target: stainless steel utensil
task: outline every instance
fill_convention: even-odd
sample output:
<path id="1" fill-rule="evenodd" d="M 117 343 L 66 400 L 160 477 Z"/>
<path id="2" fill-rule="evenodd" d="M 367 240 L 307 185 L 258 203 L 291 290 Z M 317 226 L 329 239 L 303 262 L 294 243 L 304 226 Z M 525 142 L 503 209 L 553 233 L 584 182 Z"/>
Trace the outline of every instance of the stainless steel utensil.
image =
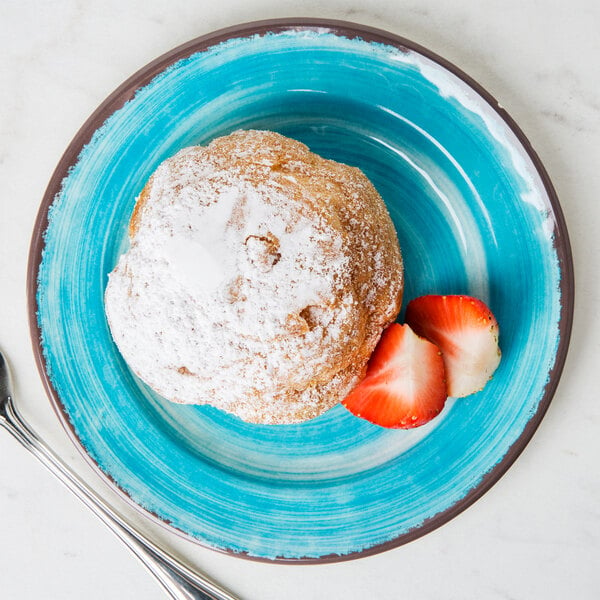
<path id="1" fill-rule="evenodd" d="M 166 551 L 160 548 L 143 534 L 129 524 L 61 460 L 25 421 L 18 411 L 13 401 L 10 372 L 4 356 L 0 351 L 0 424 L 8 430 L 18 441 L 47 467 L 50 471 L 106 524 L 128 547 L 154 576 L 162 586 L 174 600 L 238 600 L 233 595 L 205 576 L 194 572 Z"/>

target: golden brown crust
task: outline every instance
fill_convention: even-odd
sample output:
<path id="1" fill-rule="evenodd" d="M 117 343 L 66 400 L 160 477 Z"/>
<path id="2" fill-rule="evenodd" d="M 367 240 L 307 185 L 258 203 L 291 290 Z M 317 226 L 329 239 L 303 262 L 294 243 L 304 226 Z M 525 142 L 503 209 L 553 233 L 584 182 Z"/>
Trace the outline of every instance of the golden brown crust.
<path id="1" fill-rule="evenodd" d="M 245 420 L 260 423 L 285 423 L 298 422 L 317 416 L 342 400 L 364 375 L 367 362 L 384 328 L 395 319 L 400 309 L 403 287 L 403 271 L 401 254 L 393 224 L 381 198 L 369 180 L 359 169 L 322 158 L 297 141 L 266 131 L 238 131 L 228 136 L 216 139 L 209 146 L 188 149 L 184 160 L 201 163 L 208 160 L 214 166 L 243 177 L 257 187 L 266 184 L 283 190 L 298 207 L 298 214 L 311 215 L 317 214 L 339 233 L 350 257 L 347 290 L 356 300 L 356 313 L 348 324 L 346 343 L 329 347 L 321 340 L 318 352 L 323 352 L 326 358 L 308 381 L 304 375 L 282 381 L 278 392 L 266 395 L 259 389 L 238 400 L 221 403 L 219 398 L 209 398 L 210 403 L 242 416 Z M 331 299 L 328 305 L 305 307 L 288 315 L 287 336 L 302 338 L 322 323 L 324 316 L 341 308 L 341 295 Z M 155 190 L 156 181 L 153 175 L 149 180 L 139 196 L 129 224 L 129 235 L 134 239 L 144 218 L 145 209 L 155 193 L 171 193 L 175 203 L 178 190 Z M 245 241 L 259 253 L 256 260 L 267 270 L 279 260 L 279 240 L 264 236 L 251 236 Z M 230 284 L 228 299 L 232 303 L 244 303 L 244 280 L 238 278 Z M 195 377 L 194 373 L 180 365 L 177 369 L 181 377 Z M 244 360 L 260 360 L 255 356 L 247 356 Z M 175 156 L 171 168 L 178 168 Z M 327 254 L 326 244 L 320 249 Z M 153 386 L 160 393 L 160 386 Z"/>
<path id="2" fill-rule="evenodd" d="M 129 234 L 130 238 L 134 238 L 139 226 L 142 212 L 150 195 L 150 191 L 152 186 L 153 178 L 151 177 L 146 184 L 137 199 L 129 224 Z"/>

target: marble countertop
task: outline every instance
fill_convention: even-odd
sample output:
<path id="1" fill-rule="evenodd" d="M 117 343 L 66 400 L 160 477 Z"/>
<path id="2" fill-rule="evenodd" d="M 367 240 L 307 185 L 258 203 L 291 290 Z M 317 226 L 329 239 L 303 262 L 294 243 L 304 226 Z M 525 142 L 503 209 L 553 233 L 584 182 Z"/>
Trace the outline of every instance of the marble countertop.
<path id="1" fill-rule="evenodd" d="M 324 4 L 309 0 L 190 2 L 186 0 L 109 0 L 95 4 L 72 0 L 10 0 L 0 5 L 0 190 L 0 345 L 10 358 L 22 411 L 47 441 L 96 488 L 145 531 L 247 600 L 364 598 L 459 599 L 593 599 L 600 593 L 600 434 L 600 407 L 596 377 L 600 355 L 600 277 L 600 201 L 600 5 L 594 0 L 530 2 L 368 0 L 358 3 L 336 0 Z M 56 164 L 78 128 L 107 95 L 132 73 L 169 49 L 210 31 L 247 21 L 298 15 L 348 20 L 388 30 L 423 45 L 457 65 L 494 95 L 522 128 L 545 165 L 557 190 L 570 233 L 576 272 L 575 320 L 570 351 L 556 395 L 535 437 L 505 476 L 473 506 L 436 531 L 397 549 L 359 560 L 320 566 L 276 565 L 247 561 L 202 548 L 146 523 L 98 480 L 65 435 L 45 397 L 31 351 L 26 308 L 25 282 L 29 240 L 39 203 Z M 0 432 L 0 533 L 1 597 L 8 599 L 165 599 L 165 594 L 124 546 L 6 432 Z"/>

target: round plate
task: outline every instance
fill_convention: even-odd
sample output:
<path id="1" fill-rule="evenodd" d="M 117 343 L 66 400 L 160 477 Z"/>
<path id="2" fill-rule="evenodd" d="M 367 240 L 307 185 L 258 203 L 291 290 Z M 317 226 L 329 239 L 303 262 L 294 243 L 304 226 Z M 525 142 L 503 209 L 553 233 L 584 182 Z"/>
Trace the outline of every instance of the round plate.
<path id="1" fill-rule="evenodd" d="M 299 561 L 337 560 L 380 551 L 406 542 L 444 523 L 482 495 L 504 473 L 532 436 L 554 393 L 567 350 L 573 307 L 573 272 L 566 229 L 556 197 L 545 171 L 520 130 L 485 91 L 453 66 L 421 47 L 384 32 L 346 23 L 305 20 L 288 20 L 247 24 L 194 40 L 145 67 L 113 93 L 80 130 L 59 164 L 43 200 L 32 243 L 28 282 L 33 343 L 50 398 L 76 443 L 114 486 L 153 518 L 210 547 L 260 559 Z M 128 369 L 112 341 L 104 314 L 103 295 L 108 275 L 127 243 L 127 224 L 137 195 L 158 164 L 185 146 L 201 144 L 240 128 L 270 129 L 299 140 L 323 156 L 360 167 L 372 181 L 389 207 L 403 250 L 406 274 L 405 301 L 426 293 L 467 293 L 486 301 L 499 320 L 503 358 L 496 375 L 481 393 L 448 403 L 441 416 L 413 431 L 385 430 L 354 417 L 340 405 L 313 421 L 291 426 L 254 426 L 213 408 L 173 405 L 149 391 Z"/>

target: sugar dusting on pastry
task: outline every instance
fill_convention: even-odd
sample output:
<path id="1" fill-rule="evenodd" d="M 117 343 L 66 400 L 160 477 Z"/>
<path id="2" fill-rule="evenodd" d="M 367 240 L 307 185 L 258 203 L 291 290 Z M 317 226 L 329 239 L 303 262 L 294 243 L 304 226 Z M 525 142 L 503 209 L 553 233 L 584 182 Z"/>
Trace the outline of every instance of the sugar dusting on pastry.
<path id="1" fill-rule="evenodd" d="M 294 423 L 313 418 L 337 404 L 363 378 L 366 363 L 384 327 L 397 317 L 402 295 L 402 262 L 395 231 L 383 202 L 367 178 L 358 169 L 320 158 L 298 142 L 267 131 L 239 131 L 201 147 L 186 148 L 159 166 L 138 198 L 130 224 L 130 246 L 110 275 L 105 297 L 106 311 L 114 341 L 132 370 L 162 396 L 176 402 L 213 405 L 254 423 Z"/>

